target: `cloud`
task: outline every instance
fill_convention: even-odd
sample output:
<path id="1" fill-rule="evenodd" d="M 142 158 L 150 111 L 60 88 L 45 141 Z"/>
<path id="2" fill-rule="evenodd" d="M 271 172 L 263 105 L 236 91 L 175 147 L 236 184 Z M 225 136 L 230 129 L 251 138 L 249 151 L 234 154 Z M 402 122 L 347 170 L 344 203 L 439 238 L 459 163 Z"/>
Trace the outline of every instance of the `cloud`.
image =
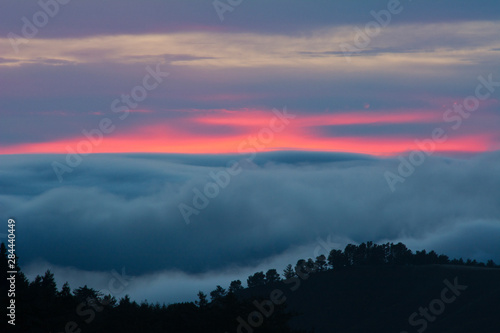
<path id="1" fill-rule="evenodd" d="M 165 60 L 174 65 L 200 68 L 264 68 L 272 66 L 279 68 L 308 68 L 320 72 L 326 70 L 330 72 L 346 70 L 344 55 L 346 51 L 342 44 L 350 44 L 349 50 L 356 49 L 350 53 L 358 56 L 351 69 L 361 70 L 376 61 L 384 66 L 372 68 L 381 71 L 396 66 L 402 70 L 417 73 L 416 68 L 407 68 L 410 63 L 416 66 L 455 66 L 465 63 L 476 63 L 480 60 L 494 59 L 496 53 L 490 51 L 500 46 L 496 37 L 499 30 L 498 21 L 469 21 L 467 22 L 447 22 L 422 24 L 389 25 L 375 34 L 366 35 L 360 43 L 360 28 L 355 25 L 331 26 L 309 31 L 307 35 L 269 34 L 250 33 L 238 31 L 224 32 L 214 31 L 170 32 L 143 34 L 113 34 L 96 37 L 57 39 L 36 38 L 24 45 L 23 52 L 13 53 L 8 37 L 0 39 L 0 46 L 16 63 L 6 62 L 2 66 L 19 66 L 19 62 L 28 64 L 37 63 L 48 65 L 65 65 L 92 63 L 120 63 L 131 64 L 139 62 L 148 63 Z M 464 30 L 469 32 L 465 35 L 459 32 Z M 406 36 L 412 35 L 411 43 Z M 45 58 L 39 57 L 42 51 Z"/>
<path id="2" fill-rule="evenodd" d="M 331 25 L 357 24 L 361 26 L 373 19 L 369 12 L 387 9 L 388 0 L 379 0 L 362 3 L 347 3 L 341 0 L 328 0 L 313 2 L 280 0 L 271 2 L 263 0 L 258 0 L 241 4 L 235 7 L 233 11 L 225 13 L 223 22 L 220 21 L 212 2 L 172 0 L 167 2 L 149 1 L 142 2 L 118 0 L 108 1 L 106 6 L 95 0 L 82 2 L 73 1 L 61 7 L 57 15 L 38 33 L 45 38 L 60 38 L 94 36 L 121 33 L 155 33 L 159 31 L 182 32 L 197 30 L 218 30 L 256 32 L 264 34 L 280 33 L 294 34 Z M 454 0 L 447 0 L 436 2 L 414 2 L 400 1 L 403 11 L 392 19 L 393 24 L 398 24 L 402 21 L 418 24 L 440 22 L 457 22 L 471 20 L 495 20 L 499 3 L 494 0 L 483 1 L 479 4 L 462 1 L 458 7 Z M 23 23 L 20 19 L 24 16 L 30 18 L 41 8 L 37 3 L 23 2 L 11 2 L 3 9 L 9 11 L 10 15 L 0 22 L 0 35 L 7 35 L 10 31 L 19 34 Z"/>
<path id="3" fill-rule="evenodd" d="M 240 280 L 245 287 L 247 277 L 258 271 L 266 271 L 271 268 L 277 268 L 279 273 L 288 263 L 295 263 L 297 258 L 312 257 L 318 251 L 324 250 L 322 245 L 340 245 L 332 242 L 331 238 L 324 238 L 313 244 L 297 248 L 282 255 L 265 260 L 257 266 L 241 267 L 231 267 L 221 271 L 196 274 L 189 274 L 176 270 L 137 275 L 130 275 L 126 267 L 118 267 L 103 271 L 87 271 L 71 267 L 57 266 L 44 261 L 35 262 L 22 268 L 30 281 L 47 270 L 55 274 L 56 283 L 59 288 L 67 281 L 73 289 L 86 285 L 102 292 L 113 296 L 119 299 L 127 295 L 138 302 L 145 300 L 151 303 L 168 304 L 172 303 L 193 301 L 197 300 L 197 294 L 200 290 L 208 295 L 218 284 L 227 289 L 231 281 Z"/>
<path id="4" fill-rule="evenodd" d="M 123 121 L 118 114 L 92 114 L 91 121 L 75 135 L 63 135 L 83 125 L 79 123 L 60 129 L 59 133 L 34 132 L 23 136 L 22 143 L 15 137 L 27 124 L 18 124 L 0 135 L 5 138 L 0 154 L 25 153 L 61 153 L 78 150 L 85 142 L 90 148 L 81 149 L 95 153 L 128 153 L 132 152 L 161 153 L 232 153 L 257 148 L 261 151 L 290 150 L 329 151 L 391 156 L 417 148 L 415 141 L 430 138 L 435 128 L 443 128 L 448 140 L 437 145 L 434 150 L 450 154 L 492 151 L 498 149 L 497 128 L 498 116 L 491 112 L 497 103 L 491 103 L 483 108 L 482 103 L 475 114 L 468 115 L 456 131 L 450 120 L 444 121 L 445 110 L 432 111 L 417 109 L 407 109 L 388 112 L 384 110 L 340 112 L 304 113 L 286 112 L 293 115 L 293 120 L 283 121 L 277 118 L 272 110 L 254 110 L 250 109 L 230 110 L 187 110 L 158 115 L 154 112 L 144 112 L 137 110 Z M 104 139 L 96 142 L 97 134 L 83 135 L 99 128 L 99 122 L 108 116 L 116 130 L 102 135 Z M 269 138 L 260 132 L 271 125 L 279 127 Z M 43 116 L 52 119 L 60 114 L 49 114 Z M 31 126 L 37 126 L 37 117 L 33 117 Z M 257 145 L 250 142 L 257 139 Z M 67 118 L 64 123 L 72 123 Z M 47 125 L 57 128 L 57 124 Z"/>
<path id="5" fill-rule="evenodd" d="M 373 113 L 413 110 L 423 114 L 436 113 L 474 93 L 478 76 L 493 73 L 494 81 L 499 79 L 496 52 L 490 50 L 498 48 L 499 23 L 495 21 L 448 21 L 440 23 L 390 25 L 381 33 L 348 64 L 340 53 L 340 42 L 352 42 L 357 32 L 353 24 L 323 27 L 300 34 L 268 33 L 206 30 L 124 34 L 91 35 L 84 38 L 71 37 L 60 39 L 38 37 L 30 41 L 19 55 L 14 53 L 7 38 L 0 38 L 0 47 L 6 54 L 0 61 L 0 112 L 2 119 L 0 126 L 0 139 L 3 144 L 28 143 L 30 148 L 14 147 L 7 152 L 43 152 L 32 145 L 62 141 L 58 147 L 48 146 L 50 152 L 62 152 L 68 140 L 80 138 L 82 129 L 95 128 L 98 121 L 96 114 L 113 115 L 110 104 L 142 82 L 147 67 L 160 63 L 171 75 L 140 104 L 140 108 L 151 112 L 144 114 L 136 113 L 120 126 L 121 133 L 133 133 L 138 128 L 145 128 L 149 125 L 174 123 L 173 118 L 199 117 L 201 111 L 210 114 L 211 110 L 268 110 L 286 105 L 300 113 L 315 114 L 325 112 L 348 113 L 369 105 L 370 111 L 362 115 L 369 119 Z M 220 132 L 221 128 L 205 128 L 191 125 L 185 128 L 190 136 L 199 129 L 207 133 Z M 128 142 L 119 142 L 117 146 L 124 147 L 133 143 L 134 139 Z M 226 133 L 235 133 L 234 129 L 225 128 Z M 169 151 L 154 148 L 150 152 Z M 175 122 L 175 130 L 183 128 Z M 293 148 L 309 149 L 307 145 Z M 493 105 L 489 112 L 496 115 Z M 294 146 L 283 142 L 282 147 Z M 498 99 L 495 93 L 490 100 Z M 320 145 L 320 150 L 329 148 Z"/>
<path id="6" fill-rule="evenodd" d="M 451 20 L 438 23 L 417 23 L 391 24 L 369 42 L 349 64 L 339 52 L 341 42 L 353 43 L 357 31 L 354 23 L 316 27 L 301 33 L 205 30 L 143 32 L 78 36 L 69 36 L 63 39 L 40 36 L 31 40 L 19 54 L 14 54 L 8 38 L 0 38 L 0 48 L 5 56 L 0 59 L 0 114 L 0 137 L 3 153 L 19 153 L 64 152 L 67 143 L 80 141 L 82 130 L 96 128 L 100 119 L 97 115 L 117 116 L 111 112 L 111 103 L 141 83 L 146 73 L 146 67 L 160 63 L 171 75 L 140 104 L 139 108 L 149 113 L 136 113 L 121 124 L 117 133 L 122 137 L 98 152 L 119 152 L 140 151 L 146 146 L 146 152 L 182 152 L 200 153 L 230 151 L 229 146 L 210 140 L 219 134 L 235 134 L 237 144 L 245 132 L 244 128 L 205 126 L 194 123 L 200 120 L 200 114 L 216 118 L 213 110 L 253 111 L 268 110 L 286 105 L 300 114 L 351 113 L 369 104 L 369 111 L 358 116 L 369 119 L 388 113 L 406 112 L 415 117 L 416 113 L 440 115 L 455 103 L 474 93 L 478 76 L 493 73 L 494 81 L 498 80 L 497 52 L 500 27 L 497 21 L 484 20 L 464 21 Z M 377 148 L 357 142 L 347 144 L 337 141 L 323 142 L 322 138 L 310 141 L 303 131 L 295 133 L 305 143 L 281 142 L 276 146 L 295 149 L 336 150 L 368 153 Z M 498 116 L 496 110 L 498 99 L 495 91 L 488 111 L 497 119 L 480 120 L 492 127 L 484 132 L 497 132 Z M 161 144 L 141 140 L 141 135 L 149 129 L 160 132 Z M 201 132 L 205 134 L 207 146 L 188 139 Z M 408 146 L 378 152 L 385 154 L 408 149 Z M 484 150 L 498 149 L 490 141 Z M 389 134 L 406 130 L 403 126 L 392 130 Z M 166 146 L 169 142 L 175 142 L 176 150 Z M 427 135 L 422 126 L 417 134 Z M 484 131 L 479 125 L 475 133 Z M 135 7 L 131 2 L 126 8 Z M 344 128 L 344 133 L 353 129 Z"/>
<path id="7" fill-rule="evenodd" d="M 164 270 L 177 270 L 192 274 L 224 269 L 233 265 L 256 265 L 259 261 L 315 241 L 316 237 L 330 234 L 360 242 L 369 240 L 424 239 L 431 236 L 444 239 L 454 225 L 465 224 L 472 226 L 486 220 L 493 224 L 500 223 L 498 183 L 498 153 L 487 154 L 468 160 L 430 158 L 392 194 L 383 176 L 386 170 L 397 172 L 397 161 L 327 154 L 309 155 L 279 153 L 260 156 L 254 168 L 245 170 L 234 178 L 198 215 L 193 215 L 191 225 L 185 224 L 177 206 L 182 202 L 193 207 L 194 188 L 202 189 L 210 181 L 209 172 L 222 170 L 229 156 L 199 157 L 198 161 L 178 155 L 103 155 L 87 156 L 83 164 L 67 175 L 64 183 L 60 186 L 50 167 L 51 158 L 46 156 L 1 156 L 3 219 L 14 215 L 18 220 L 18 249 L 23 263 L 44 260 L 58 266 L 72 266 L 84 270 L 102 270 L 125 266 L 134 274 L 152 273 Z M 483 247 L 483 251 L 498 260 L 500 255 Z M 485 235 L 473 235 L 477 241 Z M 15 186 L 20 183 L 27 184 L 20 188 Z"/>
<path id="8" fill-rule="evenodd" d="M 473 221 L 463 221 L 455 224 L 442 226 L 442 229 L 435 232 L 422 239 L 402 239 L 401 241 L 414 249 L 433 249 L 437 252 L 446 254 L 453 258 L 474 258 L 480 261 L 485 262 L 490 259 L 499 257 L 500 247 L 498 240 L 500 236 L 500 224 L 498 219 L 480 219 Z"/>

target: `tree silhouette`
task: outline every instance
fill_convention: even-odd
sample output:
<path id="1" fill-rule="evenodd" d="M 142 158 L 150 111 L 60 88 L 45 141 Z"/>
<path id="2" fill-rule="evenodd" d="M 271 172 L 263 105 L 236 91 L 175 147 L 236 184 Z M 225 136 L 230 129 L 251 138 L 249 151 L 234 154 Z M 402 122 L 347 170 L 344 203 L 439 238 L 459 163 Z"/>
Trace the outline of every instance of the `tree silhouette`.
<path id="1" fill-rule="evenodd" d="M 306 267 L 306 260 L 302 259 L 299 259 L 296 264 L 294 269 L 296 274 L 300 276 L 301 275 L 308 274 Z"/>
<path id="2" fill-rule="evenodd" d="M 351 266 L 356 263 L 354 263 L 355 254 L 357 250 L 357 246 L 356 246 L 352 244 L 348 244 L 345 248 L 344 250 L 344 254 L 346 258 L 346 266 Z"/>
<path id="3" fill-rule="evenodd" d="M 201 308 L 202 308 L 206 307 L 208 303 L 207 299 L 207 295 L 205 294 L 201 291 L 199 291 L 197 295 L 198 297 L 198 301 L 196 301 L 196 304 Z M 127 295 L 126 297 L 128 297 Z"/>
<path id="4" fill-rule="evenodd" d="M 68 282 L 65 282 L 62 287 L 60 293 L 59 291 L 58 296 L 64 298 L 71 297 L 71 290 L 70 286 Z"/>
<path id="5" fill-rule="evenodd" d="M 438 256 L 437 263 L 442 265 L 447 264 L 450 262 L 449 257 L 446 255 L 445 255 L 442 254 Z"/>
<path id="6" fill-rule="evenodd" d="M 264 273 L 261 271 L 262 272 L 258 272 L 248 277 L 247 282 L 248 287 L 250 288 L 262 285 L 264 285 L 266 281 L 266 277 Z"/>
<path id="7" fill-rule="evenodd" d="M 227 294 L 226 290 L 219 285 L 217 285 L 215 290 L 211 291 L 210 294 L 212 301 L 219 301 Z"/>
<path id="8" fill-rule="evenodd" d="M 229 288 L 229 293 L 234 293 L 238 292 L 238 291 L 243 289 L 242 282 L 239 280 L 235 280 L 231 282 Z"/>
<path id="9" fill-rule="evenodd" d="M 47 270 L 42 278 L 40 286 L 41 286 L 41 297 L 43 297 L 47 300 L 51 300 L 51 301 L 55 300 L 57 293 L 57 288 L 56 283 L 54 278 L 54 274 L 49 271 L 51 270 Z"/>
<path id="10" fill-rule="evenodd" d="M 241 330 L 241 322 L 236 318 L 260 320 L 255 308 L 262 312 L 263 323 L 258 328 L 259 332 L 299 333 L 286 326 L 293 312 L 285 312 L 285 304 L 269 305 L 269 286 L 259 287 L 280 281 L 280 277 L 275 269 L 269 269 L 266 273 L 258 272 L 248 277 L 247 282 L 249 287 L 256 288 L 250 291 L 243 290 L 242 281 L 236 280 L 231 282 L 227 291 L 219 285 L 210 294 L 211 302 L 207 302 L 207 295 L 200 291 L 196 302 L 175 303 L 168 305 L 143 301 L 139 304 L 126 295 L 118 301 L 112 295 L 106 295 L 85 285 L 72 291 L 67 281 L 58 292 L 53 272 L 47 271 L 41 276 L 37 275 L 30 283 L 24 276 L 19 267 L 16 282 L 16 327 L 18 331 L 34 333 L 67 331 L 65 326 L 69 322 L 74 322 L 76 326 L 69 331 L 94 333 L 101 332 L 193 332 L 228 332 Z M 326 259 L 324 255 L 317 256 L 315 262 L 312 258 L 298 260 L 296 266 L 287 265 L 283 273 L 286 279 L 293 278 L 299 271 L 301 279 L 305 280 L 307 274 L 333 268 L 332 272 L 319 272 L 315 281 L 324 281 L 325 287 L 332 278 L 337 282 L 348 283 L 354 278 L 360 281 L 371 276 L 369 272 L 378 272 L 378 267 L 373 270 L 370 266 L 388 266 L 386 272 L 411 273 L 411 270 L 390 267 L 394 265 L 413 265 L 446 264 L 497 267 L 491 259 L 485 264 L 472 259 L 450 259 L 445 255 L 439 255 L 433 251 L 418 251 L 414 254 L 401 243 L 396 244 L 390 243 L 378 245 L 370 242 L 358 245 L 348 244 L 343 251 L 332 249 Z M 0 266 L 6 273 L 7 267 L 8 251 L 4 244 L 0 244 Z M 353 309 L 357 295 L 348 307 Z M 368 266 L 360 269 L 353 269 L 353 266 Z M 87 312 L 95 310 L 95 317 Z M 1 284 L 6 289 L 6 278 Z M 82 316 L 84 309 L 86 314 Z"/>
<path id="11" fill-rule="evenodd" d="M 77 302 L 91 302 L 98 301 L 102 300 L 103 294 L 100 292 L 92 288 L 90 288 L 86 285 L 83 285 L 85 286 L 76 289 L 73 293 L 76 298 Z"/>
<path id="12" fill-rule="evenodd" d="M 409 264 L 411 260 L 412 256 L 412 252 L 403 244 L 400 242 L 396 244 L 390 244 L 390 246 L 388 258 L 388 262 L 392 264 L 399 265 Z"/>
<path id="13" fill-rule="evenodd" d="M 276 269 L 269 269 L 266 273 L 265 282 L 268 284 L 272 284 L 280 281 L 281 279 L 279 274 Z"/>
<path id="14" fill-rule="evenodd" d="M 289 279 L 295 277 L 296 275 L 292 265 L 290 264 L 288 264 L 285 268 L 283 272 L 283 277 L 284 275 L 285 279 Z"/>
<path id="15" fill-rule="evenodd" d="M 346 255 L 340 250 L 332 249 L 328 257 L 328 264 L 334 269 L 341 269 L 347 266 L 348 266 L 348 261 Z"/>
<path id="16" fill-rule="evenodd" d="M 323 271 L 327 269 L 327 260 L 324 254 L 321 255 L 316 257 L 315 265 L 316 265 L 318 271 Z"/>
<path id="17" fill-rule="evenodd" d="M 311 258 L 309 258 L 306 263 L 306 267 L 309 273 L 310 272 L 314 271 L 318 268 L 317 267 L 313 259 Z"/>

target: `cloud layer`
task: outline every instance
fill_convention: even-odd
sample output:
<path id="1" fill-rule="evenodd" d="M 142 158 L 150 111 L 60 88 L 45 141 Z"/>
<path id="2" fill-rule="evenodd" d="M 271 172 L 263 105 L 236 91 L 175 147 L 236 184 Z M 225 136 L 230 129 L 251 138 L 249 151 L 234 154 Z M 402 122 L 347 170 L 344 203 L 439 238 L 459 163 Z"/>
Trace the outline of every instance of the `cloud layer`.
<path id="1" fill-rule="evenodd" d="M 484 154 L 468 160 L 431 157 L 392 192 L 384 177 L 385 171 L 397 172 L 399 160 L 371 158 L 364 156 L 296 152 L 264 154 L 244 166 L 214 198 L 210 198 L 208 206 L 190 217 L 191 224 L 186 224 L 179 209 L 181 202 L 195 209 L 193 201 L 197 189 L 204 193 L 207 184 L 214 181 L 209 174 L 227 170 L 227 161 L 241 159 L 242 156 L 133 155 L 90 155 L 60 185 L 50 165 L 53 160 L 62 159 L 61 155 L 2 156 L 0 169 L 2 218 L 15 217 L 17 221 L 17 246 L 23 265 L 47 262 L 58 267 L 72 267 L 79 270 L 104 272 L 125 267 L 128 274 L 139 276 L 178 272 L 194 276 L 201 274 L 217 274 L 229 270 L 244 270 L 307 246 L 313 251 L 318 238 L 334 237 L 342 247 L 347 241 L 360 242 L 371 240 L 378 242 L 405 240 L 414 249 L 427 248 L 457 256 L 500 261 L 500 249 L 497 240 L 500 235 L 499 153 Z"/>

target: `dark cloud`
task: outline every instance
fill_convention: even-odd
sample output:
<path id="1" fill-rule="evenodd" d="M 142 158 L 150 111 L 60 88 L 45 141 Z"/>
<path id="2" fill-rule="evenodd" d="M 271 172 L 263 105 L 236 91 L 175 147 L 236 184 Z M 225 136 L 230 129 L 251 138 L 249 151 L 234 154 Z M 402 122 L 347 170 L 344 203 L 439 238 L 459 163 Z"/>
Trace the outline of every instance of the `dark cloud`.
<path id="1" fill-rule="evenodd" d="M 432 52 L 433 50 L 426 49 L 408 48 L 402 48 L 388 47 L 384 48 L 378 47 L 364 49 L 360 49 L 352 53 L 352 56 L 360 56 L 373 55 L 373 56 L 382 54 L 387 53 L 405 53 L 428 52 Z M 344 57 L 345 53 L 344 51 L 330 51 L 316 52 L 304 51 L 298 53 L 312 57 L 323 57 L 333 55 Z"/>
<path id="2" fill-rule="evenodd" d="M 229 159 L 241 159 L 241 156 L 194 157 L 178 155 L 103 155 L 87 156 L 81 166 L 65 176 L 65 181 L 60 185 L 49 164 L 54 160 L 62 160 L 64 156 L 2 156 L 1 174 L 2 219 L 14 215 L 18 220 L 18 252 L 24 264 L 43 260 L 62 267 L 69 266 L 84 270 L 104 271 L 114 267 L 126 266 L 135 275 L 178 269 L 189 274 L 223 270 L 236 265 L 248 266 L 315 241 L 320 236 L 333 235 L 358 242 L 406 239 L 436 244 L 443 240 L 440 248 L 444 253 L 448 248 L 458 255 L 490 257 L 500 262 L 500 252 L 487 240 L 498 231 L 500 220 L 498 170 L 500 154 L 493 153 L 466 160 L 430 158 L 392 193 L 384 178 L 384 171 L 397 172 L 398 162 L 346 155 L 322 154 L 279 153 L 259 156 L 255 168 L 246 168 L 238 175 L 197 215 L 191 216 L 191 225 L 186 225 L 177 206 L 182 203 L 192 206 L 195 188 L 202 190 L 211 179 L 208 173 L 221 171 Z M 468 244 L 477 243 L 475 253 L 469 246 L 460 251 L 452 240 L 464 242 L 466 237 Z M 476 227 L 479 232 L 469 233 L 459 231 Z"/>

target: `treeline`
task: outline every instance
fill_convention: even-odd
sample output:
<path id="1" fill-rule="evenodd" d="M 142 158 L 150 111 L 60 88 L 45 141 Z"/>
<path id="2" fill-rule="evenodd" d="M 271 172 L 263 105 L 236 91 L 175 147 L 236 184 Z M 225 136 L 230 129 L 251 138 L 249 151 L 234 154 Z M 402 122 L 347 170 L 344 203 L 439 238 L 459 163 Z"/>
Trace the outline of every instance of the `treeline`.
<path id="1" fill-rule="evenodd" d="M 235 332 L 255 309 L 254 300 L 238 298 L 236 294 L 237 290 L 242 289 L 241 285 L 233 288 L 227 292 L 220 287 L 211 293 L 211 301 L 200 291 L 198 301 L 172 304 L 168 305 L 144 301 L 138 304 L 127 295 L 118 300 L 111 295 L 106 295 L 86 285 L 72 290 L 67 282 L 58 290 L 53 273 L 48 271 L 43 275 L 38 275 L 31 283 L 16 265 L 15 303 L 15 326 L 9 325 L 4 314 L 1 332 L 21 332 L 40 333 L 54 332 L 75 333 L 120 332 L 201 332 Z M 259 323 L 257 332 L 302 333 L 288 327 L 288 322 L 291 317 L 286 310 L 285 305 L 275 306 L 273 316 Z M 0 283 L 3 300 L 8 300 L 6 296 L 9 288 L 5 273 L 14 269 L 8 269 L 7 250 L 3 242 L 0 246 L 0 268 L 4 277 Z M 246 322 L 246 327 L 253 330 Z"/>
<path id="2" fill-rule="evenodd" d="M 254 329 L 247 324 L 255 307 L 255 300 L 238 296 L 244 288 L 240 280 L 232 281 L 227 289 L 218 286 L 207 295 L 200 291 L 197 301 L 166 305 L 157 303 L 153 304 L 146 302 L 137 303 L 126 296 L 118 300 L 111 295 L 104 295 L 95 289 L 85 286 L 72 290 L 67 282 L 58 291 L 53 274 L 49 271 L 29 282 L 17 266 L 18 274 L 16 280 L 16 323 L 15 330 L 22 332 L 69 332 L 73 333 L 90 332 L 235 332 L 246 322 L 247 330 Z M 284 279 L 292 279 L 308 274 L 329 270 L 343 270 L 355 266 L 372 265 L 428 265 L 433 264 L 474 266 L 483 267 L 498 267 L 491 259 L 485 264 L 474 260 L 452 259 L 445 255 L 439 255 L 434 252 L 418 251 L 414 253 L 401 243 L 396 244 L 390 243 L 379 245 L 368 242 L 358 245 L 349 244 L 342 250 L 332 249 L 328 256 L 322 255 L 315 258 L 301 259 L 293 266 L 289 264 L 284 270 L 282 276 L 274 269 L 269 269 L 266 273 L 258 272 L 248 277 L 246 282 L 249 288 L 278 283 Z M 287 324 L 292 316 L 283 304 L 275 307 L 272 316 L 266 318 L 255 328 L 255 332 L 297 332 L 290 329 Z M 7 271 L 7 251 L 3 242 L 0 248 L 2 273 Z M 4 278 L 2 284 L 7 288 Z M 6 289 L 2 294 L 7 295 Z"/>
<path id="3" fill-rule="evenodd" d="M 369 242 L 358 245 L 348 244 L 344 250 L 332 249 L 328 255 L 328 257 L 323 254 L 315 258 L 299 259 L 295 265 L 288 264 L 282 274 L 284 279 L 289 279 L 307 273 L 319 272 L 334 269 L 345 269 L 352 266 L 403 265 L 455 265 L 464 266 L 487 267 L 494 268 L 499 266 L 495 264 L 493 260 L 488 260 L 486 264 L 475 260 L 467 259 L 451 259 L 446 255 L 442 254 L 438 254 L 434 251 L 427 252 L 426 250 L 418 251 L 414 253 L 402 243 L 388 243 L 379 245 L 372 242 Z M 247 280 L 247 285 L 249 288 L 274 283 L 282 280 L 276 269 L 270 269 L 265 273 L 262 271 L 249 276 Z M 232 282 L 229 289 L 241 286 L 241 281 L 237 280 Z"/>

